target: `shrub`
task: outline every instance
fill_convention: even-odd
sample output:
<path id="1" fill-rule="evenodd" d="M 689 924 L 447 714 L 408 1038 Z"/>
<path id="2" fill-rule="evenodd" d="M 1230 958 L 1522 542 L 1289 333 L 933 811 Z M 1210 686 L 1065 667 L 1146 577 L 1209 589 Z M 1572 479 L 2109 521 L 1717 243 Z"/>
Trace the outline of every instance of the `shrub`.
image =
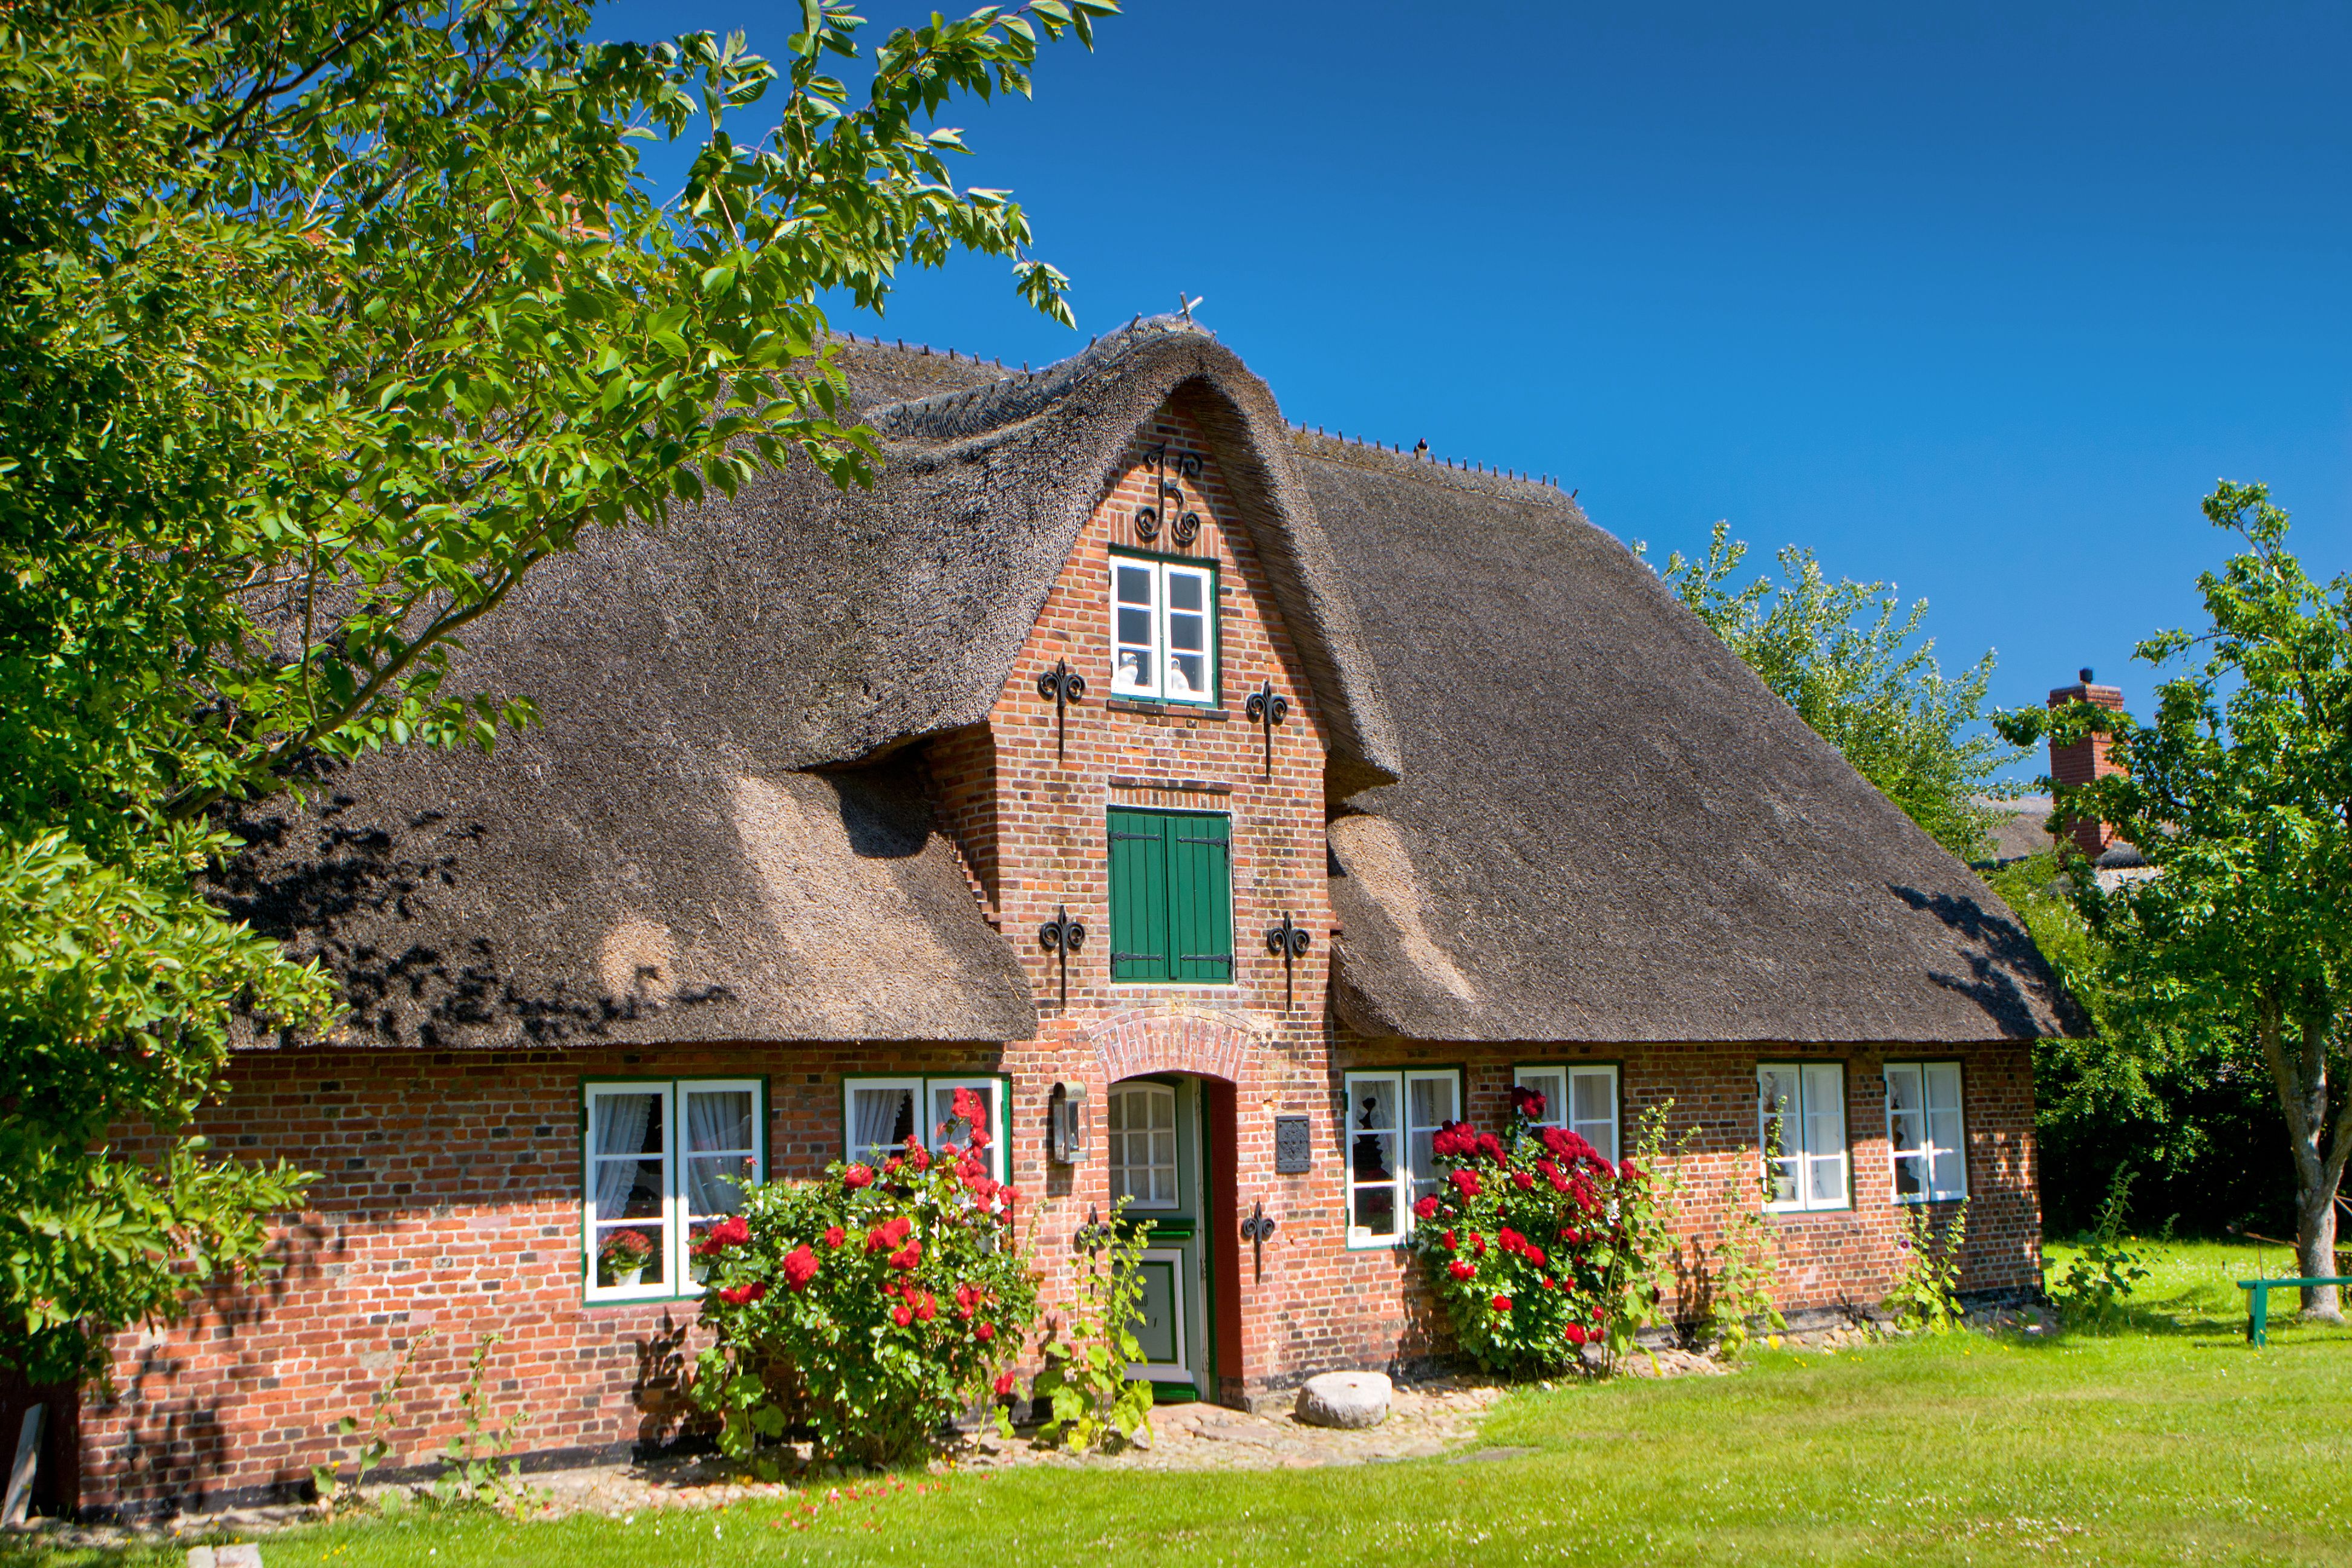
<path id="1" fill-rule="evenodd" d="M 1944 1229 L 1939 1244 L 1926 1205 L 1912 1206 L 1906 1215 L 1906 1261 L 1883 1305 L 1902 1327 L 1937 1333 L 1947 1332 L 1958 1326 L 1965 1314 L 1957 1296 L 1966 1232 L 1968 1203 L 1963 1199 Z"/>
<path id="2" fill-rule="evenodd" d="M 1129 1377 L 1127 1369 L 1143 1357 L 1132 1326 L 1139 1320 L 1143 1291 L 1139 1262 L 1148 1239 L 1147 1228 L 1121 1219 L 1122 1198 L 1109 1223 L 1091 1225 L 1082 1234 L 1087 1263 L 1076 1280 L 1074 1300 L 1050 1326 L 1038 1349 L 1046 1365 L 1033 1383 L 1032 1396 L 1045 1402 L 1050 1416 L 1037 1434 L 1037 1442 L 1077 1451 L 1105 1445 L 1113 1436 L 1134 1442 L 1148 1426 L 1155 1394 L 1150 1382 Z"/>
<path id="3" fill-rule="evenodd" d="M 2127 1303 L 2138 1282 L 2150 1275 L 2143 1255 L 2124 1235 L 2132 1171 L 2126 1165 L 2116 1170 L 2093 1230 L 2082 1239 L 2082 1247 L 2051 1297 L 2069 1327 L 2102 1329 L 2116 1326 L 2127 1313 Z"/>
<path id="4" fill-rule="evenodd" d="M 1665 1186 L 1653 1178 L 1664 1148 L 1664 1107 L 1650 1114 L 1637 1157 L 1614 1165 L 1576 1132 L 1538 1125 L 1546 1109 L 1540 1093 L 1515 1089 L 1513 1122 L 1507 1142 L 1462 1122 L 1446 1125 L 1433 1141 L 1443 1178 L 1415 1203 L 1412 1244 L 1452 1325 L 1458 1348 L 1489 1371 L 1517 1376 L 1539 1375 L 1585 1363 L 1583 1347 L 1597 1346 L 1603 1368 L 1632 1345 L 1636 1330 L 1657 1318 L 1661 1295 L 1658 1276 L 1671 1238 Z"/>
<path id="5" fill-rule="evenodd" d="M 989 1176 L 983 1106 L 967 1091 L 957 1091 L 954 1115 L 971 1131 L 968 1146 L 947 1142 L 933 1158 L 915 1137 L 879 1168 L 837 1163 L 815 1184 L 769 1184 L 751 1190 L 740 1213 L 711 1227 L 695 1246 L 711 1287 L 702 1313 L 717 1342 L 698 1357 L 693 1398 L 721 1419 L 720 1447 L 772 1479 L 778 1468 L 757 1449 L 782 1437 L 795 1412 L 813 1427 L 820 1453 L 879 1465 L 919 1458 L 942 1421 L 1011 1386 L 1012 1373 L 994 1373 L 1017 1355 L 1035 1314 L 1036 1282 L 1013 1227 L 1014 1191 Z"/>
<path id="6" fill-rule="evenodd" d="M 1772 1301 L 1772 1287 L 1778 1261 L 1775 1238 L 1760 1210 L 1761 1192 L 1750 1192 L 1751 1202 L 1742 1203 L 1742 1184 L 1735 1181 L 1729 1188 L 1726 1232 L 1714 1249 L 1715 1267 L 1707 1281 L 1706 1332 L 1714 1341 L 1719 1356 L 1726 1361 L 1737 1360 L 1750 1343 L 1759 1321 L 1775 1331 L 1786 1330 L 1786 1321 Z"/>

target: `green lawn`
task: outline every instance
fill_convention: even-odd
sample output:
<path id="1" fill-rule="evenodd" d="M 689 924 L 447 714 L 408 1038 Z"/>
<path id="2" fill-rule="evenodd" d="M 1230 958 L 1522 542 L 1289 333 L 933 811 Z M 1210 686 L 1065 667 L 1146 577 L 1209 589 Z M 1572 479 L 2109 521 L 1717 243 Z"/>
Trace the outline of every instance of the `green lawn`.
<path id="1" fill-rule="evenodd" d="M 1840 1352 L 1765 1352 L 1740 1375 L 1522 1392 L 1497 1408 L 1483 1441 L 1504 1455 L 1312 1471 L 1175 1475 L 1031 1469 L 862 1497 L 822 1507 L 805 1529 L 779 1523 L 806 1514 L 777 1503 L 709 1514 L 526 1525 L 431 1516 L 280 1535 L 264 1548 L 268 1565 L 693 1564 L 900 1563 L 1067 1565 L 1580 1562 L 1664 1563 L 2352 1563 L 2352 1333 L 2282 1324 L 2263 1353 L 2241 1340 L 2242 1298 L 2227 1282 L 2253 1271 L 2252 1248 L 2184 1245 L 2166 1250 L 2132 1331 L 2040 1341 L 1963 1335 Z M 143 1560 L 56 1553 L 45 1564 Z"/>

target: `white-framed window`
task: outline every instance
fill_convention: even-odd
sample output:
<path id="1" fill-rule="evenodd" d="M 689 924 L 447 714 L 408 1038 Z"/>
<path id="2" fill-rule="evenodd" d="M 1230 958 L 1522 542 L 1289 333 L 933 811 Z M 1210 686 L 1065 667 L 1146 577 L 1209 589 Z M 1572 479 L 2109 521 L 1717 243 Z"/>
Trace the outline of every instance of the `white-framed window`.
<path id="1" fill-rule="evenodd" d="M 1843 1067 L 1840 1063 L 1760 1063 L 1758 1068 L 1759 1137 L 1768 1210 L 1833 1209 L 1848 1206 L 1850 1193 Z"/>
<path id="2" fill-rule="evenodd" d="M 1411 1206 L 1419 1197 L 1434 1190 L 1439 1178 L 1431 1144 L 1437 1131 L 1461 1116 L 1462 1085 L 1458 1068 L 1410 1068 L 1347 1072 L 1344 1077 L 1346 1101 L 1342 1121 L 1349 1194 L 1348 1247 L 1356 1247 L 1391 1246 L 1410 1233 L 1413 1221 Z"/>
<path id="3" fill-rule="evenodd" d="M 674 1079 L 670 1080 L 588 1080 L 583 1084 L 584 1136 L 582 1224 L 586 1300 L 599 1301 L 672 1298 L 698 1293 L 702 1268 L 689 1254 L 693 1242 L 717 1220 L 740 1207 L 745 1189 L 758 1182 L 766 1163 L 764 1084 L 760 1079 Z"/>
<path id="4" fill-rule="evenodd" d="M 1544 1096 L 1545 1114 L 1535 1125 L 1559 1127 L 1578 1133 L 1612 1163 L 1619 1158 L 1621 1122 L 1618 1067 L 1613 1064 L 1534 1064 L 1517 1067 L 1514 1083 Z"/>
<path id="5" fill-rule="evenodd" d="M 927 1077 L 844 1077 L 844 1159 L 877 1167 L 903 1148 L 908 1136 L 919 1136 L 926 1149 L 936 1152 L 945 1142 L 966 1142 L 971 1130 L 953 1115 L 953 1095 L 958 1089 L 971 1089 L 985 1104 L 991 1174 L 1002 1182 L 1009 1169 L 1006 1146 L 1009 1080 L 1000 1076 L 966 1075 Z"/>
<path id="6" fill-rule="evenodd" d="M 1898 1203 L 1957 1200 L 1968 1196 L 1961 1067 L 1956 1062 L 1889 1062 L 1885 1066 L 1893 1197 Z"/>
<path id="7" fill-rule="evenodd" d="M 1173 1210 L 1180 1206 L 1179 1162 L 1176 1091 L 1171 1086 L 1148 1082 L 1114 1087 L 1107 1096 L 1107 1160 L 1112 1202 L 1126 1198 L 1129 1208 L 1137 1210 Z"/>
<path id="8" fill-rule="evenodd" d="M 1201 703 L 1213 703 L 1217 690 L 1216 579 L 1213 565 L 1192 565 L 1114 553 L 1110 562 L 1110 589 L 1113 626 L 1113 696 Z"/>

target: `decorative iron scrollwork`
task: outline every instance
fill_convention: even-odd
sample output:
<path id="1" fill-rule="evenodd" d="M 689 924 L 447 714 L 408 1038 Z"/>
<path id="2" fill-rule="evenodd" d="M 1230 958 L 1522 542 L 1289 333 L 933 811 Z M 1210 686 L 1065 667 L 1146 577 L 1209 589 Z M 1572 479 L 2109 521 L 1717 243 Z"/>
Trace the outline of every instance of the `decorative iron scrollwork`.
<path id="1" fill-rule="evenodd" d="M 1154 503 L 1138 510 L 1132 521 L 1138 537 L 1148 543 L 1155 540 L 1165 520 L 1171 539 L 1178 547 L 1189 547 L 1199 536 L 1200 518 L 1186 507 L 1181 479 L 1200 478 L 1203 467 L 1198 454 L 1181 451 L 1171 454 L 1164 441 L 1152 447 L 1146 456 L 1154 478 Z M 1176 478 L 1169 477 L 1172 467 Z"/>
<path id="2" fill-rule="evenodd" d="M 1102 1221 L 1097 1205 L 1090 1205 L 1087 1223 L 1075 1233 L 1073 1239 L 1076 1247 L 1090 1254 L 1096 1254 L 1114 1242 L 1117 1237 L 1113 1226 Z"/>
<path id="3" fill-rule="evenodd" d="M 1087 685 L 1082 675 L 1069 669 L 1066 660 L 1058 660 L 1054 669 L 1041 673 L 1035 684 L 1040 696 L 1051 698 L 1056 705 L 1056 753 L 1058 762 L 1065 756 L 1066 728 L 1066 706 L 1083 700 Z"/>
<path id="4" fill-rule="evenodd" d="M 1070 918 L 1065 906 L 1057 905 L 1055 919 L 1040 925 L 1038 935 L 1041 949 L 1057 954 L 1059 959 L 1060 1005 L 1066 1011 L 1067 1003 L 1067 972 L 1070 956 L 1082 947 L 1087 936 L 1086 927 L 1082 922 Z"/>
<path id="5" fill-rule="evenodd" d="M 1307 929 L 1294 924 L 1289 911 L 1286 910 L 1279 925 L 1266 931 L 1266 944 L 1268 952 L 1283 958 L 1286 973 L 1286 1013 L 1291 1009 L 1294 997 L 1293 984 L 1295 962 L 1306 954 L 1311 944 L 1311 933 Z"/>
<path id="6" fill-rule="evenodd" d="M 1241 1236 L 1253 1244 L 1255 1278 L 1263 1279 L 1263 1246 L 1277 1230 L 1277 1221 L 1265 1214 L 1262 1199 L 1255 1203 L 1253 1215 L 1241 1224 Z"/>
<path id="7" fill-rule="evenodd" d="M 1270 679 L 1263 683 L 1260 690 L 1250 695 L 1244 706 L 1245 718 L 1251 722 L 1260 725 L 1265 734 L 1265 777 L 1271 779 L 1271 738 L 1274 727 L 1285 722 L 1289 710 L 1288 699 L 1275 690 Z"/>

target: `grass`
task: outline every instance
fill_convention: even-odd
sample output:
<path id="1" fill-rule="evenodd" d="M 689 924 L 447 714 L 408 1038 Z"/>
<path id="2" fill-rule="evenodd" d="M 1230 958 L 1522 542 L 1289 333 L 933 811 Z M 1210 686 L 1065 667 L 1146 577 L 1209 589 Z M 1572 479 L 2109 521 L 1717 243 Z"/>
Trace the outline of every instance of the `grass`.
<path id="1" fill-rule="evenodd" d="M 426 1514 L 293 1531 L 266 1543 L 269 1567 L 560 1563 L 730 1568 L 750 1563 L 1333 1564 L 1421 1563 L 2352 1563 L 2352 1331 L 2301 1327 L 2288 1315 L 2259 1354 L 2242 1341 L 2242 1297 L 2230 1283 L 2258 1272 L 2251 1247 L 2162 1247 L 2126 1331 L 2039 1339 L 1956 1335 L 1840 1352 L 1763 1351 L 1740 1375 L 1517 1391 L 1496 1408 L 1483 1436 L 1493 1456 L 1317 1470 L 1220 1474 L 1138 1474 L 1112 1463 L 1079 1470 L 1035 1468 L 913 1487 L 869 1483 L 860 1496 L 815 1509 L 774 1502 L 700 1513 L 514 1525 L 492 1518 Z M 49 1552 L 42 1568 L 137 1568 L 182 1559 L 136 1552 Z"/>

